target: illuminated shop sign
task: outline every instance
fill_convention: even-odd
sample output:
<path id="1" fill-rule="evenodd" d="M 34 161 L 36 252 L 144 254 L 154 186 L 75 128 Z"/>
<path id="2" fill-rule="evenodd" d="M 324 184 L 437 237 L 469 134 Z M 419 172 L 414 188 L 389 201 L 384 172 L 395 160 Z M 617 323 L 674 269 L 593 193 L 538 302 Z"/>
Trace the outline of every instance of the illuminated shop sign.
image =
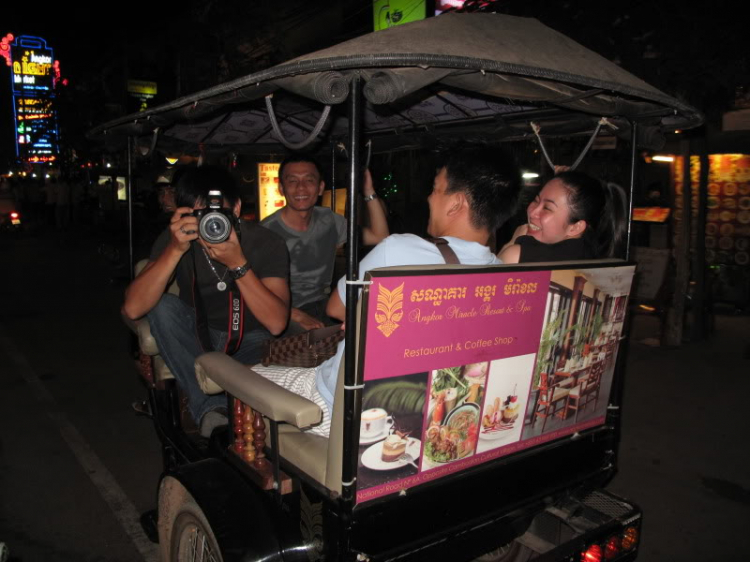
<path id="1" fill-rule="evenodd" d="M 373 5 L 374 29 L 376 31 L 386 29 L 396 25 L 400 25 L 406 23 L 425 19 L 426 15 L 426 4 L 425 0 L 374 0 Z"/>
<path id="2" fill-rule="evenodd" d="M 15 139 L 17 155 L 21 160 L 32 163 L 54 162 L 58 157 L 58 134 L 54 104 L 54 87 L 60 76 L 59 62 L 54 59 L 53 51 L 42 38 L 27 36 L 14 37 L 9 33 L 2 40 L 2 44 L 8 46 L 6 60 L 10 69 L 11 86 L 15 124 Z"/>
<path id="3" fill-rule="evenodd" d="M 258 196 L 260 221 L 282 208 L 286 203 L 285 199 L 281 194 L 279 190 L 278 171 L 279 173 L 280 163 L 258 163 L 258 180 L 259 191 Z"/>
<path id="4" fill-rule="evenodd" d="M 30 162 L 48 162 L 55 161 L 58 152 L 57 145 L 58 132 L 51 99 L 37 98 L 19 96 L 14 98 L 14 105 L 16 120 L 16 138 L 17 154 L 22 160 Z"/>
<path id="5" fill-rule="evenodd" d="M 44 39 L 27 36 L 20 36 L 11 45 L 12 75 L 13 93 L 49 92 L 53 89 L 56 72 L 59 67 L 55 63 L 52 49 L 48 48 Z"/>
<path id="6" fill-rule="evenodd" d="M 127 87 L 128 95 L 138 101 L 138 111 L 145 111 L 148 107 L 149 101 L 153 99 L 158 92 L 157 83 L 155 82 L 139 80 L 127 80 Z"/>
<path id="7" fill-rule="evenodd" d="M 459 9 L 464 7 L 465 0 L 437 0 L 435 3 L 435 15 L 438 15 L 447 10 L 452 9 Z"/>

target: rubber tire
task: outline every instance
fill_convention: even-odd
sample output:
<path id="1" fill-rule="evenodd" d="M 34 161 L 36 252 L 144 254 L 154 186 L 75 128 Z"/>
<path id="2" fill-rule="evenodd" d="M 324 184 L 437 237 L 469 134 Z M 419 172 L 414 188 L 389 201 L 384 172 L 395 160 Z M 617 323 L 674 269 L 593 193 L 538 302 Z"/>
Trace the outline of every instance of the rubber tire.
<path id="1" fill-rule="evenodd" d="M 187 498 L 180 508 L 175 518 L 170 539 L 171 562 L 223 562 L 219 546 L 210 525 L 207 520 L 204 513 L 192 498 Z M 186 557 L 190 536 L 194 531 L 200 536 L 205 537 L 208 548 L 207 558 L 202 552 L 201 557 L 193 558 Z"/>

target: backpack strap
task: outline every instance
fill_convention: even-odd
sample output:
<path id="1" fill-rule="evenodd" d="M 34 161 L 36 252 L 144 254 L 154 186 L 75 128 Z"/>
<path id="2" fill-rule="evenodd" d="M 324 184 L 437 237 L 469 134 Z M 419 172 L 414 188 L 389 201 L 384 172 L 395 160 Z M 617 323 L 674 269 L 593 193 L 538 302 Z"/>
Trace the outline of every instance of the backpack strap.
<path id="1" fill-rule="evenodd" d="M 461 263 L 457 256 L 455 252 L 450 246 L 447 240 L 443 238 L 427 238 L 428 241 L 436 245 L 442 256 L 446 264 L 459 264 Z"/>

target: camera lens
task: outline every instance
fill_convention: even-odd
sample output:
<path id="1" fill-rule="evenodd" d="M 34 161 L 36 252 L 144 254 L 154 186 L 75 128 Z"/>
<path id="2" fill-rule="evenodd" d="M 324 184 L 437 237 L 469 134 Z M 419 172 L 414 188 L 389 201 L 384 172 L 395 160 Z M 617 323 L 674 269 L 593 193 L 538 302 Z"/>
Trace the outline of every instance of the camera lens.
<path id="1" fill-rule="evenodd" d="M 199 227 L 200 236 L 206 241 L 210 243 L 219 243 L 223 242 L 229 238 L 231 231 L 231 224 L 225 215 L 217 212 L 212 212 L 207 214 L 200 220 Z"/>

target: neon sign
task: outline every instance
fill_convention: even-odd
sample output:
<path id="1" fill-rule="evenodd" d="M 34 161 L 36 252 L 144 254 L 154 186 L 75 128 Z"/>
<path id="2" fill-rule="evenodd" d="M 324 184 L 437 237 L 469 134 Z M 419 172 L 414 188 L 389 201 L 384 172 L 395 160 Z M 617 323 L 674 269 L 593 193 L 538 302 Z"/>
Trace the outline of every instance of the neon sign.
<path id="1" fill-rule="evenodd" d="M 0 56 L 4 57 L 6 61 L 6 66 L 11 66 L 11 56 L 10 45 L 14 38 L 12 34 L 8 33 L 7 35 L 0 40 Z"/>
<path id="2" fill-rule="evenodd" d="M 27 36 L 20 36 L 11 44 L 12 74 L 13 89 L 14 93 L 28 93 L 34 91 L 52 91 L 56 75 L 55 63 L 52 50 L 48 48 L 44 39 Z"/>
<path id="3" fill-rule="evenodd" d="M 31 163 L 53 162 L 58 158 L 58 131 L 56 121 L 56 112 L 54 108 L 55 86 L 60 77 L 60 64 L 54 58 L 53 52 L 42 38 L 27 36 L 14 37 L 9 33 L 0 43 L 0 51 L 6 59 L 6 63 L 11 67 L 11 85 L 15 123 L 15 135 L 16 153 L 21 160 Z M 9 48 L 3 49 L 3 45 Z"/>

